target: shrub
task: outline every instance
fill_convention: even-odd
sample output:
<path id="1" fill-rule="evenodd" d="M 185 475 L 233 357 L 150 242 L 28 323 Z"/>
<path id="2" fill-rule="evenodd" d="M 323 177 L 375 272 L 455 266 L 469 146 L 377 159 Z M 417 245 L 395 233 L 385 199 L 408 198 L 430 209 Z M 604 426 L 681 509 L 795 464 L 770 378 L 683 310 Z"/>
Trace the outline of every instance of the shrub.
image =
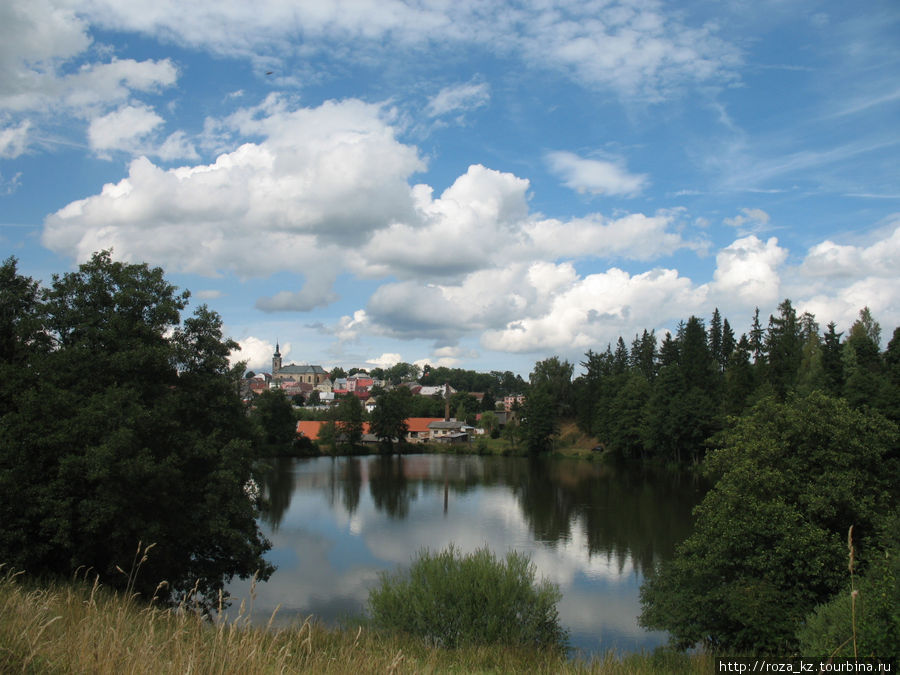
<path id="1" fill-rule="evenodd" d="M 900 662 L 900 542 L 896 529 L 900 521 L 895 515 L 892 522 L 894 529 L 890 550 L 876 552 L 860 580 L 851 580 L 850 587 L 815 609 L 798 632 L 798 640 L 802 655 L 814 657 L 849 657 L 858 656 L 891 659 L 896 663 Z"/>
<path id="2" fill-rule="evenodd" d="M 513 551 L 500 561 L 486 547 L 462 556 L 452 544 L 438 553 L 422 550 L 407 573 L 382 574 L 379 585 L 370 592 L 368 603 L 373 623 L 381 629 L 408 633 L 425 638 L 430 643 L 447 647 L 482 644 L 525 645 L 554 649 L 565 649 L 567 632 L 560 626 L 556 605 L 562 594 L 555 585 L 545 580 L 535 584 L 535 567 L 528 556 Z"/>

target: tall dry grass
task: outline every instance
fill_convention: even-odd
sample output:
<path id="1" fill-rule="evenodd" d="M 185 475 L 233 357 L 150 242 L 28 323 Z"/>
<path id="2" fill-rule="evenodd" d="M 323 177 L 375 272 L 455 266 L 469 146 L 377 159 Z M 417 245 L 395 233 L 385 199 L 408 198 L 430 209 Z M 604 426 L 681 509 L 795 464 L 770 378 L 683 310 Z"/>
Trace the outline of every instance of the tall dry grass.
<path id="1" fill-rule="evenodd" d="M 176 608 L 162 608 L 133 596 L 112 593 L 84 574 L 68 583 L 50 582 L 39 584 L 0 565 L 0 673 L 86 673 L 97 674 L 150 673 L 247 674 L 304 673 L 446 673 L 497 672 L 547 673 L 584 672 L 620 674 L 640 673 L 713 672 L 712 658 L 697 656 L 649 654 L 621 657 L 611 654 L 590 663 L 570 661 L 559 655 L 532 650 L 495 647 L 476 647 L 451 650 L 427 647 L 422 640 L 396 635 L 382 635 L 363 628 L 347 629 L 327 628 L 310 619 L 288 628 L 257 627 L 248 621 L 252 607 L 241 606 L 230 619 L 226 614 L 215 621 L 205 618 L 187 602 Z"/>

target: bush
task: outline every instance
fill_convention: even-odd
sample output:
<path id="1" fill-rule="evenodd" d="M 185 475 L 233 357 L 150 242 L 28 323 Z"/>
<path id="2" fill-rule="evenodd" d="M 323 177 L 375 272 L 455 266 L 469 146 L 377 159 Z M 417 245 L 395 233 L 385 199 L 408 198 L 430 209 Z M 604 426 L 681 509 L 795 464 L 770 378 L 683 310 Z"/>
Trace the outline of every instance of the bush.
<path id="1" fill-rule="evenodd" d="M 544 580 L 535 584 L 535 568 L 529 557 L 514 551 L 507 554 L 504 560 L 499 560 L 485 547 L 469 555 L 461 555 L 452 544 L 442 552 L 421 551 L 407 573 L 382 574 L 379 585 L 370 592 L 368 603 L 373 623 L 381 629 L 404 632 L 425 638 L 429 643 L 449 647 L 484 644 L 525 645 L 564 650 L 567 640 L 566 631 L 560 627 L 556 604 L 562 598 L 559 588 Z"/>
<path id="2" fill-rule="evenodd" d="M 876 551 L 863 576 L 828 602 L 817 607 L 808 617 L 798 633 L 801 655 L 813 657 L 851 657 L 855 655 L 891 659 L 896 663 L 900 662 L 900 543 L 895 530 L 891 549 L 886 551 Z M 900 522 L 895 516 L 893 523 L 895 529 Z"/>

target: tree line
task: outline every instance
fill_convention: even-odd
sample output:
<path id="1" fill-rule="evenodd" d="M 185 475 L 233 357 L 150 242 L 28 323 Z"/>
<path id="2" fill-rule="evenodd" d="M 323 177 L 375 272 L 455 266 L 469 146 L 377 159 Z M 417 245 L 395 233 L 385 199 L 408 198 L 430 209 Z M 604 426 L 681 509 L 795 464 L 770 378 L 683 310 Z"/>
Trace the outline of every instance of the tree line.
<path id="1" fill-rule="evenodd" d="M 589 350 L 582 365 L 586 372 L 573 380 L 573 365 L 556 357 L 536 363 L 522 419 L 529 450 L 551 449 L 559 418 L 572 417 L 616 457 L 697 463 L 714 485 L 696 509 L 693 533 L 677 548 L 675 557 L 650 572 L 641 590 L 642 626 L 668 631 L 676 647 L 703 645 L 721 654 L 798 655 L 822 658 L 867 656 L 900 662 L 900 460 L 900 328 L 895 329 L 885 351 L 880 350 L 881 328 L 866 307 L 844 337 L 831 322 L 822 333 L 813 314 L 798 315 L 787 299 L 763 326 L 757 309 L 749 332 L 738 337 L 716 309 L 709 324 L 694 315 L 658 343 L 652 331 L 635 336 L 629 347 L 622 338 L 599 354 Z"/>
<path id="2" fill-rule="evenodd" d="M 863 308 L 845 338 L 832 321 L 822 333 L 814 316 L 808 312 L 798 315 L 789 299 L 785 299 L 763 328 L 757 308 L 749 332 L 737 338 L 728 320 L 715 310 L 708 325 L 696 315 L 679 323 L 674 335 L 668 332 L 660 343 L 654 332 L 645 330 L 628 344 L 621 338 L 601 352 L 588 351 L 581 365 L 585 372 L 573 379 L 573 365 L 556 357 L 538 362 L 530 376 L 530 387 L 525 416 L 529 447 L 535 450 L 550 449 L 558 419 L 573 416 L 581 430 L 599 439 L 607 449 L 622 458 L 658 459 L 682 463 L 701 460 L 712 436 L 725 427 L 727 417 L 742 414 L 756 402 L 772 395 L 782 401 L 791 393 L 806 394 L 818 390 L 846 400 L 852 407 L 874 409 L 897 422 L 900 412 L 900 328 L 895 329 L 884 353 L 880 351 L 881 329 L 867 308 Z"/>

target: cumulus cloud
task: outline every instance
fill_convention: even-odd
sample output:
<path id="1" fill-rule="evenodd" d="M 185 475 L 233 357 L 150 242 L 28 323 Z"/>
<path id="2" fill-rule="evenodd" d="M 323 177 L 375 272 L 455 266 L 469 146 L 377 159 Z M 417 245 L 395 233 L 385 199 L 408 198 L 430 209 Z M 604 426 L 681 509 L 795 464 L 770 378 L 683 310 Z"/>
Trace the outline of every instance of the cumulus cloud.
<path id="1" fill-rule="evenodd" d="M 489 349 L 514 352 L 572 353 L 612 342 L 620 335 L 629 334 L 635 326 L 654 328 L 691 313 L 705 300 L 705 290 L 694 286 L 689 279 L 680 276 L 676 270 L 656 269 L 633 276 L 615 267 L 605 272 L 574 279 L 567 287 L 552 294 L 547 311 L 512 321 L 502 328 L 486 331 L 482 336 L 482 345 Z"/>
<path id="2" fill-rule="evenodd" d="M 813 278 L 855 277 L 863 273 L 868 276 L 896 278 L 900 256 L 900 217 L 896 217 L 892 228 L 886 236 L 868 246 L 841 245 L 827 239 L 811 248 L 802 263 L 801 270 L 803 274 Z"/>
<path id="3" fill-rule="evenodd" d="M 555 258 L 592 256 L 599 257 L 619 257 L 637 260 L 648 260 L 671 254 L 682 248 L 705 249 L 705 243 L 686 241 L 675 228 L 684 212 L 677 210 L 660 210 L 652 216 L 639 213 L 630 214 L 614 219 L 595 214 L 566 221 L 551 219 L 530 222 L 522 228 L 527 237 L 526 245 L 530 250 L 543 252 L 546 257 Z"/>
<path id="4" fill-rule="evenodd" d="M 379 367 L 385 369 L 389 368 L 403 361 L 402 355 L 398 353 L 384 353 L 377 357 L 368 359 L 366 363 L 373 367 Z"/>
<path id="5" fill-rule="evenodd" d="M 629 173 L 622 162 L 582 158 L 572 152 L 557 151 L 546 154 L 546 159 L 549 169 L 560 178 L 566 186 L 580 193 L 632 196 L 638 195 L 647 183 L 646 175 Z"/>
<path id="6" fill-rule="evenodd" d="M 436 199 L 432 198 L 431 187 L 418 185 L 412 191 L 418 216 L 404 222 L 397 222 L 375 234 L 364 248 L 358 271 L 369 276 L 395 275 L 405 277 L 428 275 L 434 277 L 455 276 L 485 267 L 494 253 L 508 243 L 508 239 L 528 215 L 527 194 L 529 182 L 514 175 L 493 170 L 480 165 L 473 165 Z"/>
<path id="7" fill-rule="evenodd" d="M 138 148 L 142 140 L 155 129 L 163 123 L 163 119 L 149 106 L 138 106 L 128 105 L 102 116 L 96 118 L 91 121 L 88 130 L 88 139 L 91 147 L 95 152 L 104 153 L 110 150 L 126 150 L 133 151 Z"/>
<path id="8" fill-rule="evenodd" d="M 328 260 L 339 260 L 341 247 L 362 243 L 375 231 L 397 221 L 413 222 L 417 218 L 407 177 L 425 167 L 415 148 L 397 141 L 381 107 L 356 101 L 328 102 L 316 108 L 290 109 L 275 97 L 258 108 L 241 112 L 222 123 L 228 128 L 264 139 L 220 155 L 213 163 L 165 170 L 143 156 L 131 162 L 126 179 L 105 186 L 99 194 L 71 203 L 45 219 L 43 243 L 53 250 L 85 260 L 95 250 L 112 247 L 122 258 L 147 260 L 176 270 L 211 275 L 227 270 L 243 276 L 270 274 L 273 270 L 314 271 L 305 290 L 262 301 L 264 309 L 313 307 L 335 297 L 321 280 L 328 271 Z M 267 256 L 257 256 L 259 238 L 266 237 Z"/>
<path id="9" fill-rule="evenodd" d="M 249 337 L 237 341 L 239 345 L 239 349 L 231 353 L 229 360 L 232 365 L 242 361 L 245 362 L 248 370 L 260 371 L 261 370 L 267 371 L 271 369 L 272 356 L 275 351 L 275 345 L 269 342 L 250 335 Z M 281 348 L 282 354 L 286 354 L 289 350 L 289 346 L 286 345 Z"/>
<path id="10" fill-rule="evenodd" d="M 717 266 L 713 277 L 712 288 L 719 297 L 738 299 L 745 307 L 762 306 L 773 306 L 780 301 L 781 281 L 779 267 L 786 261 L 788 251 L 778 245 L 778 240 L 773 237 L 764 242 L 752 235 L 737 240 L 720 251 L 716 257 Z"/>
<path id="11" fill-rule="evenodd" d="M 304 276 L 304 286 L 257 300 L 262 311 L 307 311 L 337 300 L 332 283 L 343 270 L 364 278 L 396 278 L 375 291 L 365 309 L 371 326 L 394 336 L 423 335 L 446 341 L 458 336 L 453 324 L 496 328 L 518 317 L 524 306 L 543 307 L 550 277 L 565 276 L 571 268 L 554 267 L 557 259 L 599 257 L 649 260 L 699 245 L 682 238 L 682 211 L 669 209 L 652 215 L 628 214 L 612 219 L 596 214 L 566 221 L 533 217 L 528 207 L 529 180 L 474 164 L 435 199 L 430 185 L 410 185 L 410 176 L 425 168 L 416 148 L 397 141 L 391 109 L 355 100 L 330 101 L 314 108 L 294 107 L 282 97 L 271 96 L 260 104 L 240 111 L 216 123 L 225 134 L 261 139 L 220 154 L 213 163 L 164 169 L 145 156 L 132 161 L 126 178 L 104 186 L 99 194 L 73 202 L 46 218 L 42 242 L 54 251 L 84 260 L 100 248 L 113 248 L 121 258 L 146 260 L 170 269 L 213 276 L 226 271 L 245 277 L 288 271 Z M 161 123 L 150 107 L 126 106 L 95 120 L 91 136 L 97 149 L 141 144 Z M 266 256 L 257 255 L 260 238 L 266 241 Z M 342 336 L 353 330 L 337 328 Z"/>
<path id="12" fill-rule="evenodd" d="M 9 158 L 19 156 L 26 150 L 28 137 L 38 138 L 48 148 L 61 128 L 74 127 L 80 136 L 84 127 L 84 120 L 91 120 L 88 137 L 91 148 L 101 154 L 114 149 L 135 150 L 135 141 L 161 122 L 161 118 L 153 118 L 146 107 L 132 102 L 134 95 L 158 92 L 176 83 L 178 70 L 169 59 L 140 61 L 106 56 L 98 57 L 98 50 L 91 50 L 90 22 L 81 11 L 76 12 L 68 2 L 52 0 L 13 0 L 0 5 L 0 112 L 6 113 L 2 121 L 7 127 L 0 131 L 0 157 Z M 54 127 L 54 134 L 46 134 L 45 127 Z M 126 125 L 129 121 L 136 125 L 129 131 Z M 193 156 L 183 152 L 179 156 Z"/>
<path id="13" fill-rule="evenodd" d="M 888 326 L 900 325 L 900 304 L 897 297 L 897 270 L 900 259 L 900 216 L 895 215 L 887 219 L 886 225 L 870 235 L 868 244 L 840 244 L 828 239 L 811 247 L 791 280 L 797 295 L 803 299 L 800 306 L 805 310 L 834 321 L 845 330 L 849 329 L 863 307 L 868 306 L 879 320 Z"/>

